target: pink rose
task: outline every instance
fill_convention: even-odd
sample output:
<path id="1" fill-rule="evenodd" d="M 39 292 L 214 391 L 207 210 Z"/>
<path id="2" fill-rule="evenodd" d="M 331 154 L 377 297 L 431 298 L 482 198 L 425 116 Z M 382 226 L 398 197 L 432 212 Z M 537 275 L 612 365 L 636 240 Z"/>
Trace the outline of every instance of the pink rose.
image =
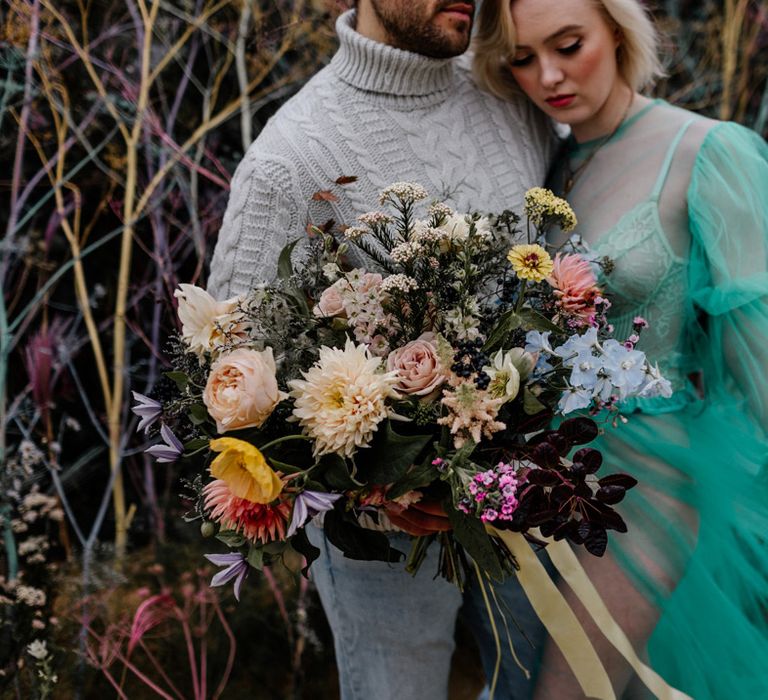
<path id="1" fill-rule="evenodd" d="M 355 285 L 355 290 L 362 293 L 367 293 L 375 291 L 381 284 L 383 280 L 382 274 L 366 272 L 360 276 Z"/>
<path id="2" fill-rule="evenodd" d="M 344 307 L 343 292 L 349 288 L 349 283 L 346 278 L 342 278 L 324 290 L 313 310 L 314 315 L 321 317 L 345 316 L 346 312 Z"/>
<path id="3" fill-rule="evenodd" d="M 417 339 L 391 352 L 387 359 L 387 367 L 388 371 L 396 370 L 399 375 L 399 383 L 395 388 L 403 393 L 419 396 L 427 396 L 437 389 L 446 379 L 443 369 L 438 359 L 434 333 L 428 332 L 423 334 Z"/>
<path id="4" fill-rule="evenodd" d="M 270 415 L 278 403 L 288 397 L 286 393 L 279 391 L 275 375 L 276 369 L 271 347 L 261 352 L 242 348 L 221 357 L 212 365 L 203 396 L 203 400 L 211 416 L 216 420 L 217 430 L 221 433 L 247 427 L 260 427 Z"/>

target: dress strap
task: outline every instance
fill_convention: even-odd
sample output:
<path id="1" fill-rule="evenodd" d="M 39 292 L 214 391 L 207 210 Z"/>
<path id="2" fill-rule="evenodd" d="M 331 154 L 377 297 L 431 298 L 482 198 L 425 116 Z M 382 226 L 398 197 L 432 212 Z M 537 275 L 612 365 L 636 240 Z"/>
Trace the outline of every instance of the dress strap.
<path id="1" fill-rule="evenodd" d="M 650 198 L 654 201 L 658 200 L 669 172 L 674 155 L 679 144 L 688 128 L 697 118 L 691 118 L 682 126 L 675 136 L 667 151 L 666 156 Z"/>

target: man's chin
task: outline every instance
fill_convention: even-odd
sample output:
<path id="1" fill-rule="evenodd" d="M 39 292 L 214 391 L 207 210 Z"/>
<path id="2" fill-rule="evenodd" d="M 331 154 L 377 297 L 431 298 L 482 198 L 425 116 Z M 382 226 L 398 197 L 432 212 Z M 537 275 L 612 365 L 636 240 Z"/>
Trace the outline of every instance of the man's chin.
<path id="1" fill-rule="evenodd" d="M 471 33 L 469 30 L 465 32 L 448 29 L 440 27 L 441 41 L 437 42 L 433 41 L 422 44 L 420 51 L 435 58 L 449 58 L 461 55 L 468 49 L 471 37 Z M 431 49 L 428 54 L 427 52 L 427 50 Z"/>

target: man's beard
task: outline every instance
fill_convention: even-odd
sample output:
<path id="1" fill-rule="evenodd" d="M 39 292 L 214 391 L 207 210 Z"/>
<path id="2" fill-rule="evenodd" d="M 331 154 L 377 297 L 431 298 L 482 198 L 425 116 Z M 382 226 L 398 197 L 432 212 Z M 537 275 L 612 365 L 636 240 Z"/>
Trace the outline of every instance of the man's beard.
<path id="1" fill-rule="evenodd" d="M 468 47 L 471 31 L 471 22 L 465 36 L 441 28 L 432 23 L 437 12 L 444 7 L 455 4 L 456 0 L 444 0 L 438 3 L 431 13 L 421 3 L 405 0 L 395 3 L 390 0 L 371 0 L 373 9 L 389 37 L 391 44 L 398 48 L 433 58 L 450 58 L 464 53 Z"/>

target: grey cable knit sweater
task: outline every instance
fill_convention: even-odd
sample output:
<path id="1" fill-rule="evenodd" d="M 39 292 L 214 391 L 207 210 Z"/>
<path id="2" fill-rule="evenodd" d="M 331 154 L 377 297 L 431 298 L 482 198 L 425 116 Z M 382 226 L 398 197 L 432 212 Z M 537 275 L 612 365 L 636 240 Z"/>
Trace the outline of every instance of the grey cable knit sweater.
<path id="1" fill-rule="evenodd" d="M 274 279 L 279 252 L 288 242 L 303 236 L 308 222 L 321 224 L 330 219 L 350 226 L 360 214 L 376 208 L 379 191 L 394 181 L 419 182 L 434 196 L 448 195 L 445 201 L 459 211 L 499 212 L 506 208 L 521 209 L 524 190 L 542 183 L 552 146 L 552 133 L 543 118 L 527 101 L 505 102 L 480 91 L 471 80 L 468 57 L 445 60 L 433 59 L 371 41 L 354 31 L 354 11 L 343 14 L 336 23 L 341 46 L 331 61 L 276 113 L 247 151 L 232 180 L 230 197 L 211 265 L 208 290 L 219 299 L 248 291 L 254 284 Z M 315 191 L 333 189 L 341 199 L 334 203 L 311 200 Z M 358 181 L 340 188 L 332 185 L 339 176 L 356 176 Z"/>

